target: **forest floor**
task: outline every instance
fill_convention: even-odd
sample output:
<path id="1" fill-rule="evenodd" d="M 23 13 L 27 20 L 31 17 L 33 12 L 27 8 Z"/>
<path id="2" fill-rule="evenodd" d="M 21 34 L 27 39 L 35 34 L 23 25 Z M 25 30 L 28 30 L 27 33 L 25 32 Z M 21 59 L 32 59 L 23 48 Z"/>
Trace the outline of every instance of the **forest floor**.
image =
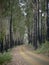
<path id="1" fill-rule="evenodd" d="M 32 51 L 34 50 L 32 50 L 28 47 L 24 45 L 20 46 L 18 46 L 12 49 L 11 53 L 13 58 L 12 58 L 11 62 L 7 63 L 7 65 L 49 65 L 49 57 L 39 54 L 36 54 Z"/>

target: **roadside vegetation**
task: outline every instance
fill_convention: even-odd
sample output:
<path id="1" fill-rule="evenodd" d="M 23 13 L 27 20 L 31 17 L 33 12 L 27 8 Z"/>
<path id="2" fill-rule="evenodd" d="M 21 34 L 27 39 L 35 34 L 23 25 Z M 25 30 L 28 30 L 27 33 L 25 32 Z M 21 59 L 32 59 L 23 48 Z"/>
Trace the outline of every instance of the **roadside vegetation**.
<path id="1" fill-rule="evenodd" d="M 6 63 L 11 61 L 12 57 L 13 56 L 9 53 L 11 52 L 4 52 L 6 53 L 1 54 L 3 53 L 0 53 L 0 65 L 4 65 L 2 64 L 6 65 Z"/>
<path id="2" fill-rule="evenodd" d="M 41 53 L 49 56 L 49 42 L 46 41 L 46 42 L 41 45 L 40 48 L 39 48 L 35 51 L 40 54 Z"/>
<path id="3" fill-rule="evenodd" d="M 49 57 L 49 42 L 47 40 L 46 42 L 41 44 L 41 46 L 40 44 L 36 50 L 35 50 L 33 45 L 31 45 L 31 43 L 28 45 L 26 47 L 33 52 L 37 54 L 41 54 L 45 55 Z"/>

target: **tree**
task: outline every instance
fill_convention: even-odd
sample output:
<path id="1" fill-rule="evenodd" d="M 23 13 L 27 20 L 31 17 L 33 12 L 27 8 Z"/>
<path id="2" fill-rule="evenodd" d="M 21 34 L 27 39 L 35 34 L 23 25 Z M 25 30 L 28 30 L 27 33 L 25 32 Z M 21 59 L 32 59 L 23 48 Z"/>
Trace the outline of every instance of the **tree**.
<path id="1" fill-rule="evenodd" d="M 47 0 L 47 39 L 49 42 L 49 1 Z"/>

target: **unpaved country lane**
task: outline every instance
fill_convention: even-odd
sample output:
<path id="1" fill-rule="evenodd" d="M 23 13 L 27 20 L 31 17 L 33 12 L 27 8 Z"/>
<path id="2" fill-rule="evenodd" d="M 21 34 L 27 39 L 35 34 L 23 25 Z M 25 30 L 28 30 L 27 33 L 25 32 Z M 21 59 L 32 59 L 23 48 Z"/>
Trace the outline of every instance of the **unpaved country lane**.
<path id="1" fill-rule="evenodd" d="M 28 51 L 24 46 L 22 51 L 21 49 L 20 55 L 21 54 L 26 61 L 32 65 L 49 65 L 49 58 L 47 57 L 35 54 L 30 51 Z"/>
<path id="2" fill-rule="evenodd" d="M 18 47 L 12 49 L 11 53 L 12 57 L 12 58 L 11 62 L 10 62 L 5 65 L 31 65 L 21 56 L 20 51 L 22 48 L 22 46 L 18 46 Z"/>
<path id="3" fill-rule="evenodd" d="M 11 53 L 13 57 L 10 63 L 6 64 L 9 65 L 49 65 L 49 58 L 41 55 L 35 54 L 31 51 L 29 51 L 26 47 L 22 45 L 23 46 L 19 46 L 17 47 L 12 49 Z"/>

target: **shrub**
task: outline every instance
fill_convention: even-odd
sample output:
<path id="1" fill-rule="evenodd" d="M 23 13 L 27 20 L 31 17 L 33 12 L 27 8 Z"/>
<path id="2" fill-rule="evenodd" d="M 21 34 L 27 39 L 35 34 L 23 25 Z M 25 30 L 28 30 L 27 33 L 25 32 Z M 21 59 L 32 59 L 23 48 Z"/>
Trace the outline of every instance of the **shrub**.
<path id="1" fill-rule="evenodd" d="M 9 62 L 12 58 L 11 54 L 9 52 L 7 53 L 0 54 L 0 65 L 1 65 L 6 62 Z"/>

